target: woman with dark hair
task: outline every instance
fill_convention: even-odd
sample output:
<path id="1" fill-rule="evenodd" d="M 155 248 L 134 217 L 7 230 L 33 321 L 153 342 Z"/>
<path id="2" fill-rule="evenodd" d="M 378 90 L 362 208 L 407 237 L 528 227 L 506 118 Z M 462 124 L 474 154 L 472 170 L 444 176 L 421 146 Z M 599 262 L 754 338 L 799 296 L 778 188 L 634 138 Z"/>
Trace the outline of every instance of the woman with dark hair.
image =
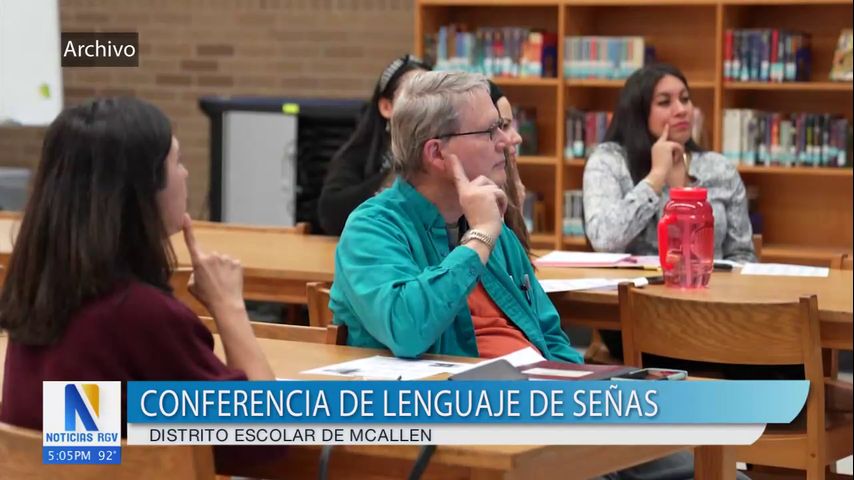
<path id="1" fill-rule="evenodd" d="M 493 82 L 489 80 L 490 96 L 503 122 L 501 129 L 509 133 L 511 147 L 505 150 L 506 164 L 505 162 L 506 184 L 504 188 L 508 199 L 508 203 L 504 218 L 505 224 L 515 233 L 526 252 L 530 257 L 530 236 L 524 222 L 522 211 L 525 194 L 525 188 L 521 181 L 518 169 L 516 149 L 522 142 L 522 137 L 515 128 L 512 107 L 508 99 L 500 88 Z"/>
<path id="2" fill-rule="evenodd" d="M 429 66 L 413 55 L 406 55 L 395 60 L 385 68 L 377 82 L 371 99 L 365 110 L 355 131 L 349 139 L 332 158 L 319 201 L 318 211 L 320 224 L 327 234 L 339 236 L 349 215 L 358 206 L 377 192 L 390 175 L 392 163 L 390 145 L 389 120 L 392 114 L 394 100 L 399 92 L 399 88 L 412 72 L 430 70 Z"/>
<path id="3" fill-rule="evenodd" d="M 41 160 L 17 237 L 0 298 L 0 328 L 8 332 L 0 421 L 40 431 L 42 427 L 42 382 L 48 380 L 90 381 L 169 380 L 270 380 L 275 378 L 254 336 L 242 298 L 242 267 L 233 258 L 204 252 L 196 245 L 186 210 L 188 172 L 180 161 L 179 146 L 167 117 L 153 105 L 131 98 L 98 99 L 64 110 L 46 130 Z M 168 282 L 176 260 L 168 237 L 182 230 L 194 265 L 190 290 L 215 317 L 228 362 L 222 363 L 213 352 L 213 337 L 196 315 L 173 296 Z M 244 455 L 263 452 L 226 448 L 216 450 L 217 468 L 232 471 L 246 461 Z M 276 458 L 268 448 L 255 462 Z"/>
<path id="4" fill-rule="evenodd" d="M 638 255 L 656 255 L 658 250 L 657 225 L 669 196 L 669 189 L 690 186 L 706 188 L 715 219 L 715 257 L 742 262 L 755 261 L 751 227 L 748 215 L 745 188 L 735 166 L 718 153 L 704 151 L 692 140 L 694 109 L 687 81 L 677 68 L 665 64 L 652 64 L 639 69 L 627 79 L 603 143 L 596 147 L 586 163 L 583 178 L 583 200 L 586 234 L 595 251 L 626 252 Z"/>

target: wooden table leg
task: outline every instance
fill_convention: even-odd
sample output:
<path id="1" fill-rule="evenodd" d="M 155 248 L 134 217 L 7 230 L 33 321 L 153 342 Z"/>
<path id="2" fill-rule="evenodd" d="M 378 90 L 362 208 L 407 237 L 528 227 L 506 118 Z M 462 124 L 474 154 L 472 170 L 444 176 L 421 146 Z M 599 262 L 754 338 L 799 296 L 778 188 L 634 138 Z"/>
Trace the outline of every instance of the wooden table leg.
<path id="1" fill-rule="evenodd" d="M 735 449 L 731 446 L 726 446 L 717 445 L 713 446 L 704 446 L 695 448 L 695 480 L 735 480 L 736 474 L 736 468 Z"/>

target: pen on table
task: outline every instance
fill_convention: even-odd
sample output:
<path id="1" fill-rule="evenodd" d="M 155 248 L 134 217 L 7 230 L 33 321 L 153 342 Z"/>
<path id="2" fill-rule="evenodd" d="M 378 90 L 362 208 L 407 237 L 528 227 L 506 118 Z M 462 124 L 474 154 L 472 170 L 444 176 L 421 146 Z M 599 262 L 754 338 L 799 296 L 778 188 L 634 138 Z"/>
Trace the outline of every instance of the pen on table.
<path id="1" fill-rule="evenodd" d="M 619 265 L 614 268 L 627 269 L 631 269 L 651 271 L 659 271 L 661 267 L 654 265 Z"/>

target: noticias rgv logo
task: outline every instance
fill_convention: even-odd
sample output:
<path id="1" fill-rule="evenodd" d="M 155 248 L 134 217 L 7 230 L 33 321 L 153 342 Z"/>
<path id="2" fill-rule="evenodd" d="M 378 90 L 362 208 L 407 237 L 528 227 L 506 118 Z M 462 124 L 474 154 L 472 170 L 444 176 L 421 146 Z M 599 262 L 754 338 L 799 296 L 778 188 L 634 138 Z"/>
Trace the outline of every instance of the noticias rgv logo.
<path id="1" fill-rule="evenodd" d="M 135 32 L 91 33 L 73 32 L 62 32 L 60 37 L 61 65 L 65 67 L 137 67 L 139 63 L 139 35 Z"/>
<path id="2" fill-rule="evenodd" d="M 72 384 L 65 385 L 65 431 L 77 431 L 77 421 L 78 417 L 87 431 L 98 431 L 94 418 L 100 417 L 100 393 L 98 384 L 84 384 L 79 385 L 88 401 L 88 405 L 84 401 L 76 385 Z"/>

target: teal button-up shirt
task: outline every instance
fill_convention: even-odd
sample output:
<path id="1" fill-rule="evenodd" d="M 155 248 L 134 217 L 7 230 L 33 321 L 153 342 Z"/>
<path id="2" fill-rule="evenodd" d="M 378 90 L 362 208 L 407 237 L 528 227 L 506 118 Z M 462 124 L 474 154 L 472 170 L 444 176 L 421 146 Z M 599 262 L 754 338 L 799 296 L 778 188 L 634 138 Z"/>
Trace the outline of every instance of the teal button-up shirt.
<path id="1" fill-rule="evenodd" d="M 338 244 L 335 256 L 335 276 L 330 295 L 330 308 L 334 315 L 334 323 L 348 326 L 348 344 L 361 347 L 388 348 L 397 356 L 413 358 L 428 353 L 477 357 L 478 350 L 467 298 L 478 281 L 501 310 L 548 359 L 582 363 L 582 356 L 570 346 L 568 338 L 561 328 L 558 313 L 535 277 L 530 261 L 514 233 L 505 225 L 486 266 L 482 265 L 476 252 L 466 247 L 451 248 L 444 219 L 437 208 L 407 182 L 399 179 L 392 187 L 365 202 L 350 215 Z"/>

